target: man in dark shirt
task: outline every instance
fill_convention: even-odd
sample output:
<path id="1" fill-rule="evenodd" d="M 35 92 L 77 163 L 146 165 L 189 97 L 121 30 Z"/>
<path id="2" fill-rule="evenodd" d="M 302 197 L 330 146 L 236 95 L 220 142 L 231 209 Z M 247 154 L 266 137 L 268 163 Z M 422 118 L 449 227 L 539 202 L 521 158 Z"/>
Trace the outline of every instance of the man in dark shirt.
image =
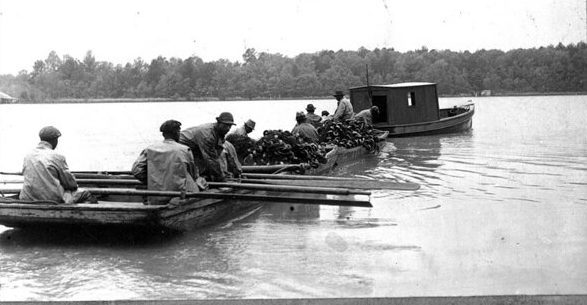
<path id="1" fill-rule="evenodd" d="M 185 129 L 180 134 L 179 143 L 186 145 L 192 150 L 196 164 L 200 170 L 200 174 L 210 181 L 225 181 L 226 179 L 221 167 L 220 161 L 221 153 L 224 148 L 225 136 L 234 124 L 234 119 L 232 114 L 228 112 L 222 112 L 216 119 L 216 123 L 209 123 Z"/>

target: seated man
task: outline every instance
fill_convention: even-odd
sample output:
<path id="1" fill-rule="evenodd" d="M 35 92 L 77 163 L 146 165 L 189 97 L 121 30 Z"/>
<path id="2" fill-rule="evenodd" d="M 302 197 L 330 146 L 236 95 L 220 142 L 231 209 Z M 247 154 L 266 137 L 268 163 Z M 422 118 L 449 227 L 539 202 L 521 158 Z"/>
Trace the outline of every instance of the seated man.
<path id="1" fill-rule="evenodd" d="M 234 124 L 234 120 L 232 114 L 228 112 L 222 112 L 216 119 L 216 123 L 209 123 L 185 129 L 180 134 L 179 143 L 186 145 L 191 149 L 197 166 L 203 176 L 212 181 L 226 181 L 225 177 L 220 165 L 220 154 L 224 148 L 225 136 Z"/>
<path id="2" fill-rule="evenodd" d="M 41 141 L 35 149 L 25 157 L 23 167 L 24 184 L 19 196 L 20 200 L 37 201 L 54 201 L 60 203 L 80 203 L 88 201 L 96 202 L 88 191 L 79 189 L 74 176 L 70 173 L 64 156 L 54 151 L 58 144 L 58 139 L 61 135 L 60 131 L 51 125 L 40 129 L 39 136 Z"/>
<path id="3" fill-rule="evenodd" d="M 314 105 L 312 104 L 308 104 L 306 108 L 307 113 L 306 116 L 306 121 L 311 124 L 316 128 L 320 127 L 322 118 L 318 115 L 314 113 L 315 109 Z"/>
<path id="4" fill-rule="evenodd" d="M 134 163 L 132 167 L 132 173 L 139 180 L 147 184 L 148 190 L 169 191 L 197 192 L 201 189 L 206 189 L 206 184 L 203 179 L 198 177 L 198 171 L 191 152 L 187 146 L 178 143 L 181 123 L 174 120 L 168 120 L 163 123 L 160 128 L 164 138 L 162 142 L 156 143 L 145 148 Z M 150 204 L 165 204 L 169 202 L 170 197 L 149 197 Z"/>
<path id="5" fill-rule="evenodd" d="M 353 118 L 354 114 L 353 107 L 349 99 L 347 99 L 342 91 L 336 91 L 334 95 L 332 95 L 336 98 L 337 102 L 337 108 L 333 116 L 333 120 L 344 121 L 349 120 Z"/>
<path id="6" fill-rule="evenodd" d="M 249 119 L 241 126 L 235 129 L 231 134 L 241 135 L 242 136 L 246 136 L 254 130 L 256 124 L 253 120 Z"/>
<path id="7" fill-rule="evenodd" d="M 354 119 L 357 120 L 363 120 L 366 124 L 371 125 L 373 124 L 373 117 L 376 117 L 379 113 L 379 108 L 376 106 L 372 106 L 371 108 L 360 111 L 359 113 L 355 115 Z"/>
<path id="8" fill-rule="evenodd" d="M 292 134 L 305 140 L 309 140 L 310 142 L 317 143 L 319 142 L 319 136 L 316 128 L 309 123 L 307 123 L 305 114 L 302 112 L 296 112 L 296 118 L 297 124 L 292 130 Z"/>
<path id="9" fill-rule="evenodd" d="M 321 124 L 325 124 L 323 123 L 329 120 L 332 120 L 332 115 L 327 111 L 325 110 L 321 112 Z"/>

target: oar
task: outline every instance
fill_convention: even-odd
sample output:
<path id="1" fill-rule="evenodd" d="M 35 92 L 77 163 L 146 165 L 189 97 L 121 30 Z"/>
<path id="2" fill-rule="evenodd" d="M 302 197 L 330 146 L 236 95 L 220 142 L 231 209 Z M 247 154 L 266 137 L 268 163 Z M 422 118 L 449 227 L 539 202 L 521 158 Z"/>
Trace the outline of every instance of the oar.
<path id="1" fill-rule="evenodd" d="M 208 182 L 209 187 L 229 187 L 237 189 L 262 190 L 266 191 L 287 192 L 318 193 L 316 194 L 350 195 L 369 195 L 372 193 L 365 191 L 344 189 L 342 188 L 316 187 L 291 186 L 283 185 L 266 185 L 230 182 Z M 116 179 L 75 179 L 81 185 L 124 185 L 129 186 L 139 185 L 143 184 L 139 180 Z"/>
<path id="2" fill-rule="evenodd" d="M 121 189 L 97 188 L 87 188 L 88 191 L 95 195 L 117 195 L 140 196 L 184 197 L 189 198 L 220 199 L 227 200 L 240 200 L 257 201 L 279 203 L 296 203 L 316 205 L 352 206 L 357 207 L 372 207 L 371 203 L 367 200 L 330 199 L 328 198 L 313 198 L 289 196 L 266 195 L 248 194 L 222 193 L 211 192 L 185 193 L 169 191 L 153 191 L 143 190 Z M 0 193 L 7 194 L 20 193 L 19 189 L 0 190 Z"/>
<path id="3" fill-rule="evenodd" d="M 284 179 L 241 179 L 242 182 L 247 183 L 254 183 L 265 184 L 280 185 L 303 186 L 325 187 L 338 188 L 358 189 L 375 190 L 389 190 L 412 191 L 419 189 L 419 185 L 412 183 L 402 183 L 376 180 L 360 179 L 351 181 L 349 180 L 338 181 L 322 180 L 298 180 L 294 179 L 290 180 Z"/>
<path id="4" fill-rule="evenodd" d="M 336 177 L 317 176 L 297 175 L 275 175 L 267 174 L 247 173 L 242 176 L 255 179 L 255 178 L 262 179 L 277 180 L 294 181 L 300 184 L 294 184 L 294 182 L 283 184 L 300 185 L 306 185 L 304 181 L 311 181 L 310 185 L 314 185 L 318 186 L 321 182 L 315 180 L 335 182 L 341 182 L 340 186 L 351 188 L 376 189 L 403 190 L 418 190 L 421 185 L 414 183 L 406 183 L 358 178 Z M 326 182 L 322 186 L 327 185 Z M 330 186 L 336 185 L 335 183 Z"/>

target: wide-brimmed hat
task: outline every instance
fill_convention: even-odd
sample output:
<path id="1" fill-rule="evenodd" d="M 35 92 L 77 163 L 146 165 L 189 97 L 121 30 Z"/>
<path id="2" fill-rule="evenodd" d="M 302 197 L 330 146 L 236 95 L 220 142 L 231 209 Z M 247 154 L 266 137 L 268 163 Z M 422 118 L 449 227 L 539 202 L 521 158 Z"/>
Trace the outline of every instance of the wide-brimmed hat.
<path id="1" fill-rule="evenodd" d="M 314 111 L 316 109 L 313 104 L 308 104 L 306 108 L 307 111 Z"/>
<path id="2" fill-rule="evenodd" d="M 223 112 L 216 118 L 217 122 L 232 125 L 237 125 L 234 123 L 234 119 L 232 114 L 228 112 Z"/>
<path id="3" fill-rule="evenodd" d="M 61 134 L 59 130 L 53 126 L 45 126 L 47 127 L 43 127 L 39 132 L 39 136 L 41 140 L 49 140 L 57 138 L 61 136 Z"/>
<path id="4" fill-rule="evenodd" d="M 181 124 L 179 121 L 173 120 L 166 120 L 160 127 L 160 131 L 164 133 L 171 133 L 179 131 L 181 128 Z"/>
<path id="5" fill-rule="evenodd" d="M 343 96 L 344 96 L 344 92 L 339 90 L 337 90 L 333 95 L 334 97 Z"/>
<path id="6" fill-rule="evenodd" d="M 252 129 L 254 129 L 256 124 L 253 120 L 250 119 L 248 120 L 243 124 L 246 126 Z"/>

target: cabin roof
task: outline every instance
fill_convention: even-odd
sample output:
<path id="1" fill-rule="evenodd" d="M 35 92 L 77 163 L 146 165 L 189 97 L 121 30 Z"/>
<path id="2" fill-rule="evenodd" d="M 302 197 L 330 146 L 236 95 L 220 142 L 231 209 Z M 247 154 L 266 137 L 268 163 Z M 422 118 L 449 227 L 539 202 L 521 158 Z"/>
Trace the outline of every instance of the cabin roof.
<path id="1" fill-rule="evenodd" d="M 370 87 L 373 88 L 398 88 L 413 87 L 432 86 L 436 85 L 436 83 L 424 82 L 403 82 L 405 83 L 401 83 L 382 85 L 378 85 L 362 86 L 350 88 L 350 90 L 366 88 Z"/>

